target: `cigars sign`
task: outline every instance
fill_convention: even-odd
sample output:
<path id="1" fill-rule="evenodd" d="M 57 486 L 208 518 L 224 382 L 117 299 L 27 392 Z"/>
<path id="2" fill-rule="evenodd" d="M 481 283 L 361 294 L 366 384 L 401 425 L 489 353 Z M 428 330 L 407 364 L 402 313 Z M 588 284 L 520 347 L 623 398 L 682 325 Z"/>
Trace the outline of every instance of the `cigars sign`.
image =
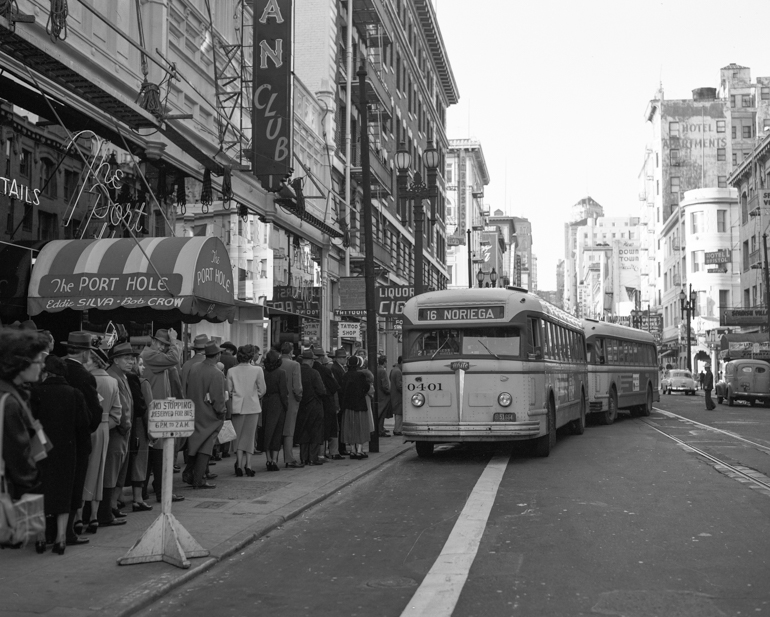
<path id="1" fill-rule="evenodd" d="M 255 30 L 254 56 L 253 60 L 254 82 L 252 109 L 253 139 L 253 170 L 265 190 L 274 192 L 278 190 L 281 184 L 292 172 L 292 132 L 293 126 L 292 95 L 293 0 L 254 0 Z"/>

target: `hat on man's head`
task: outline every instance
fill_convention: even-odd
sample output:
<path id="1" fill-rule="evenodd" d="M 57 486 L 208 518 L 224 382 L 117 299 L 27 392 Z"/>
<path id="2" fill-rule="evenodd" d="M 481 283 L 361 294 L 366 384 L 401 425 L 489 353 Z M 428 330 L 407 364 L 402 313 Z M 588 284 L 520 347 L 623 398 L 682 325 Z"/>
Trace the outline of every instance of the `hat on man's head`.
<path id="1" fill-rule="evenodd" d="M 126 342 L 127 343 L 121 343 L 112 347 L 109 352 L 109 359 L 111 360 L 118 357 L 127 356 L 134 356 L 138 355 L 130 343 Z"/>
<path id="2" fill-rule="evenodd" d="M 347 358 L 348 354 L 346 350 L 343 348 L 338 348 L 334 353 L 334 357 L 337 358 Z"/>
<path id="3" fill-rule="evenodd" d="M 304 359 L 315 359 L 316 356 L 313 349 L 307 348 L 309 349 L 304 349 L 301 354 L 301 358 Z"/>
<path id="4" fill-rule="evenodd" d="M 314 357 L 319 358 L 325 356 L 326 354 L 325 350 L 321 347 L 317 347 L 319 348 L 311 348 L 314 353 Z"/>
<path id="5" fill-rule="evenodd" d="M 76 349 L 92 349 L 92 339 L 93 337 L 91 333 L 84 331 L 75 331 L 69 333 L 67 342 L 61 342 L 68 347 Z"/>
<path id="6" fill-rule="evenodd" d="M 203 350 L 208 342 L 208 336 L 205 334 L 196 335 L 193 341 L 193 349 L 199 350 Z"/>
<path id="7" fill-rule="evenodd" d="M 171 339 L 167 329 L 158 329 L 153 337 L 154 339 L 158 341 L 166 344 L 171 345 Z"/>
<path id="8" fill-rule="evenodd" d="M 233 354 L 237 353 L 237 348 L 232 342 L 228 341 L 227 341 L 223 343 L 222 342 L 221 346 L 223 350 L 228 350 L 232 352 Z"/>
<path id="9" fill-rule="evenodd" d="M 207 356 L 214 356 L 221 353 L 222 349 L 217 343 L 213 341 L 209 341 L 204 348 L 204 354 Z"/>
<path id="10" fill-rule="evenodd" d="M 19 328 L 22 330 L 40 331 L 34 321 L 30 320 L 26 320 L 20 324 Z"/>

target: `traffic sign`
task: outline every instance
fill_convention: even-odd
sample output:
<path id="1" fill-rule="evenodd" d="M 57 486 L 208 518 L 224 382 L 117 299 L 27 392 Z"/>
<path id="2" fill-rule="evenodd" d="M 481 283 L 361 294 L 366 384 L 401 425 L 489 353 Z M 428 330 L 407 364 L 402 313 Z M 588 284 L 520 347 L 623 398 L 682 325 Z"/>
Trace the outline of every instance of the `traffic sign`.
<path id="1" fill-rule="evenodd" d="M 148 418 L 148 431 L 151 438 L 181 437 L 190 437 L 194 431 L 195 409 L 193 401 L 188 399 L 176 399 L 170 398 L 154 400 L 150 406 Z"/>

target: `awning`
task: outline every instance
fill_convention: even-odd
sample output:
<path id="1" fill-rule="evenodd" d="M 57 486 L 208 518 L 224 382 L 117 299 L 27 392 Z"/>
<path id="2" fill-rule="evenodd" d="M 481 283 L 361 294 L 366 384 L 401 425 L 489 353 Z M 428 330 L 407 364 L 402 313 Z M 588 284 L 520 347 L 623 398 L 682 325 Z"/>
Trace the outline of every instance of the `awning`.
<path id="1" fill-rule="evenodd" d="M 265 307 L 262 305 L 241 300 L 235 298 L 236 314 L 236 320 L 239 322 L 249 322 L 262 321 L 265 317 Z"/>
<path id="2" fill-rule="evenodd" d="M 265 307 L 267 317 L 277 317 L 281 316 L 294 317 L 299 317 L 305 320 L 320 321 L 319 316 L 315 315 L 311 315 L 292 312 L 285 310 L 276 308 L 271 306 Z"/>
<path id="3" fill-rule="evenodd" d="M 131 319 L 162 321 L 181 320 L 190 323 L 206 320 L 214 322 L 232 321 L 235 315 L 232 270 L 227 249 L 220 239 L 212 237 L 172 237 L 168 238 L 78 240 L 57 240 L 46 244 L 40 252 L 33 269 L 28 294 L 28 313 L 33 316 L 43 312 L 58 312 L 66 309 L 112 311 L 109 318 L 118 319 L 121 312 L 126 311 Z"/>

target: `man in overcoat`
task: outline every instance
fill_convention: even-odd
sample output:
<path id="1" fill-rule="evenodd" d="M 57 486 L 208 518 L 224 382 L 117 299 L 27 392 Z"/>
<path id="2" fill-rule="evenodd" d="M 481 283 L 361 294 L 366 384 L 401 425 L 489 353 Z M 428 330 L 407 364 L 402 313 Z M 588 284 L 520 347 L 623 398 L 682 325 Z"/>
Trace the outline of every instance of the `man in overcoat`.
<path id="1" fill-rule="evenodd" d="M 388 437 L 391 435 L 385 430 L 384 423 L 387 415 L 390 411 L 390 402 L 391 386 L 387 368 L 387 356 L 378 356 L 377 378 L 376 382 L 378 391 L 378 424 L 379 436 L 384 437 Z"/>
<path id="2" fill-rule="evenodd" d="M 402 358 L 403 357 L 399 356 L 396 363 L 393 367 L 390 374 L 391 392 L 390 401 L 391 399 L 391 409 L 394 416 L 394 428 L 393 435 L 398 436 L 402 436 L 403 414 L 403 393 Z"/>
<path id="3" fill-rule="evenodd" d="M 89 426 L 92 432 L 96 430 L 100 424 L 102 411 L 96 386 L 96 380 L 86 367 L 91 357 L 92 343 L 92 336 L 89 332 L 78 331 L 69 333 L 66 343 L 66 353 L 65 361 L 67 368 L 67 382 L 83 394 L 89 413 Z"/>
<path id="4" fill-rule="evenodd" d="M 299 406 L 303 396 L 303 390 L 300 365 L 292 359 L 293 346 L 291 342 L 284 342 L 281 347 L 281 367 L 287 375 L 289 386 L 289 404 L 286 414 L 283 433 L 284 459 L 287 468 L 297 468 L 305 466 L 300 462 L 296 461 L 293 454 L 294 434 Z"/>
<path id="5" fill-rule="evenodd" d="M 324 413 L 323 425 L 325 433 L 323 437 L 325 444 L 324 456 L 336 460 L 343 459 L 338 453 L 338 441 L 339 429 L 337 415 L 339 407 L 338 398 L 339 385 L 330 368 L 332 362 L 323 349 L 314 350 L 316 357 L 313 367 L 320 375 L 327 393 L 321 397 Z"/>
<path id="6" fill-rule="evenodd" d="M 324 413 L 322 399 L 327 393 L 320 374 L 313 367 L 315 360 L 315 355 L 312 349 L 307 349 L 302 352 L 301 357 L 302 362 L 300 367 L 302 387 L 302 398 L 299 405 L 295 433 L 295 440 L 300 446 L 300 461 L 306 465 L 318 465 L 323 464 L 319 459 L 319 451 L 324 435 Z"/>
<path id="7" fill-rule="evenodd" d="M 705 402 L 707 410 L 712 410 L 716 407 L 711 397 L 711 393 L 714 386 L 714 378 L 711 369 L 711 365 L 707 363 L 705 366 L 705 372 L 703 380 L 703 388 L 705 392 Z"/>
<path id="8" fill-rule="evenodd" d="M 225 394 L 225 376 L 217 366 L 222 350 L 216 342 L 210 341 L 204 348 L 205 359 L 193 365 L 187 380 L 186 398 L 191 399 L 195 406 L 195 428 L 187 443 L 187 464 L 183 474 L 183 480 L 195 488 L 208 489 L 217 486 L 206 481 L 207 467 L 219 432 L 223 425 L 226 413 Z"/>
<path id="9" fill-rule="evenodd" d="M 182 390 L 185 394 L 187 381 L 190 371 L 194 365 L 205 360 L 205 356 L 204 351 L 205 347 L 208 342 L 208 337 L 204 334 L 199 334 L 194 338 L 193 345 L 194 355 L 183 364 L 181 374 Z"/>
<path id="10" fill-rule="evenodd" d="M 334 352 L 333 361 L 331 365 L 331 370 L 337 382 L 341 386 L 343 378 L 347 370 L 346 366 L 348 354 L 344 348 L 339 348 Z M 342 417 L 343 409 L 340 403 L 341 391 L 337 395 L 338 402 L 337 409 L 338 407 L 337 417 L 338 433 L 342 423 Z M 340 438 L 338 447 L 340 456 L 345 456 L 348 454 L 345 443 Z"/>
<path id="11" fill-rule="evenodd" d="M 110 430 L 103 482 L 103 497 L 99 505 L 98 520 L 100 527 L 121 524 L 125 516 L 117 507 L 118 502 L 127 471 L 128 443 L 133 413 L 133 398 L 126 376 L 134 366 L 136 354 L 129 342 L 114 345 L 109 352 L 110 365 L 106 372 L 117 381 L 121 410 L 121 418 L 119 424 Z"/>

